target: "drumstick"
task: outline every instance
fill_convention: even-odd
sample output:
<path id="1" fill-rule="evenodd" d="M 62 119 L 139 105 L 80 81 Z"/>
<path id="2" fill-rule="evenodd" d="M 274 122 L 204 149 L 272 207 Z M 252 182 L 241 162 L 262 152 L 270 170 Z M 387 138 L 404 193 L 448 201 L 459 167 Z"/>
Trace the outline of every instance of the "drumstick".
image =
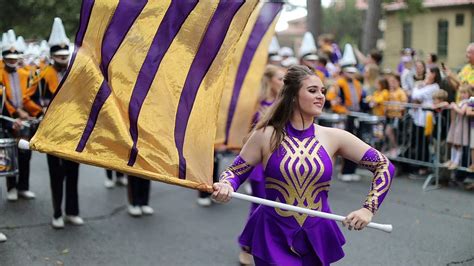
<path id="1" fill-rule="evenodd" d="M 0 115 L 0 118 L 5 120 L 8 121 L 15 123 L 16 121 L 16 119 L 6 116 L 2 115 Z M 21 121 L 22 126 L 29 127 L 30 127 L 30 124 L 29 123 L 25 121 Z"/>
<path id="2" fill-rule="evenodd" d="M 341 222 L 345 220 L 346 217 L 329 213 L 322 212 L 304 208 L 282 203 L 260 198 L 242 194 L 236 192 L 232 192 L 230 197 L 252 202 L 258 204 L 264 205 L 275 208 L 283 209 L 300 213 L 306 214 L 312 216 L 333 220 Z M 380 230 L 387 233 L 392 233 L 392 224 L 381 224 L 370 222 L 367 227 Z"/>

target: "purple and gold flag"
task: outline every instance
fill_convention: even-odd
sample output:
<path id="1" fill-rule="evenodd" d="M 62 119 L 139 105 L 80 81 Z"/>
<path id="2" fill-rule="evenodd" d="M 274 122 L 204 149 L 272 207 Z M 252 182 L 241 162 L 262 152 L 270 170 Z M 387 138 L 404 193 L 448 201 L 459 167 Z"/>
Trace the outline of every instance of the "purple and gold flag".
<path id="1" fill-rule="evenodd" d="M 83 0 L 80 24 L 69 69 L 38 130 L 30 143 L 32 149 L 69 159 L 156 180 L 192 188 L 209 189 L 212 179 L 213 147 L 216 133 L 217 113 L 236 45 L 243 36 L 245 26 L 258 5 L 258 0 L 211 0 L 207 1 L 189 0 L 121 0 Z"/>
<path id="2" fill-rule="evenodd" d="M 244 139 L 248 134 L 251 126 L 252 118 L 256 110 L 258 98 L 260 91 L 260 86 L 268 56 L 268 48 L 275 31 L 275 26 L 278 19 L 278 15 L 282 8 L 283 3 L 271 2 L 261 2 L 251 16 L 244 30 L 244 34 L 237 45 L 226 86 L 223 92 L 218 119 L 216 139 L 216 145 L 224 144 L 228 148 L 242 148 Z"/>

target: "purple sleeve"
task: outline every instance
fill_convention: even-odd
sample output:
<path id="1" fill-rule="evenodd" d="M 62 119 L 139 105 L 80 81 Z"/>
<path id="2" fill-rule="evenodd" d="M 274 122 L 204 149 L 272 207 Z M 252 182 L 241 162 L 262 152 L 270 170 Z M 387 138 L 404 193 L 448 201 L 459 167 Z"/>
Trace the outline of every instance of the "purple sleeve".
<path id="1" fill-rule="evenodd" d="M 369 193 L 364 203 L 363 207 L 369 210 L 375 214 L 378 209 L 386 196 L 388 192 L 392 182 L 395 172 L 395 168 L 393 164 L 382 154 L 376 150 L 371 147 L 364 155 L 359 164 L 364 167 L 371 171 L 374 175 Z"/>
<path id="2" fill-rule="evenodd" d="M 247 163 L 242 157 L 238 156 L 237 156 L 232 164 L 222 173 L 220 177 L 220 181 L 226 181 L 230 183 L 234 190 L 234 191 L 238 191 L 237 190 L 242 183 L 246 180 L 251 173 L 254 167 L 248 164 Z"/>

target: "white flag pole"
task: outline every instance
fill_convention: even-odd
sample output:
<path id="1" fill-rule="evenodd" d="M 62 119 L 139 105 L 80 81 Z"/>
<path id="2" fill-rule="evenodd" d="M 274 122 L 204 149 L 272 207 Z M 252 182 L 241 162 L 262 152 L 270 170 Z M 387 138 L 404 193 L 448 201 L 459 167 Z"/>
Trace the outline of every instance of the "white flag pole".
<path id="1" fill-rule="evenodd" d="M 231 197 L 267 206 L 296 212 L 318 217 L 337 221 L 341 222 L 345 220 L 345 217 L 343 216 L 312 210 L 291 205 L 277 202 L 269 200 L 251 196 L 235 192 L 231 192 Z M 387 233 L 392 233 L 392 224 L 381 224 L 370 222 L 367 227 L 380 230 Z"/>

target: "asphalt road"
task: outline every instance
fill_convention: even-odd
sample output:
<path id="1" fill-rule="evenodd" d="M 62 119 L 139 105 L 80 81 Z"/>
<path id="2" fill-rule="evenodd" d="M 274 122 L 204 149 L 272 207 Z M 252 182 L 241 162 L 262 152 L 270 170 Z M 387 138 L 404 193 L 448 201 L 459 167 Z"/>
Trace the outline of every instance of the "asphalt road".
<path id="1" fill-rule="evenodd" d="M 0 265 L 203 265 L 238 265 L 237 257 L 239 250 L 236 239 L 245 222 L 249 206 L 247 202 L 235 200 L 226 205 L 215 204 L 207 209 L 195 205 L 196 192 L 189 189 L 153 182 L 151 194 L 151 205 L 157 212 L 152 216 L 133 218 L 127 214 L 126 188 L 118 187 L 109 190 L 104 187 L 105 173 L 103 169 L 82 165 L 80 169 L 80 210 L 87 223 L 82 227 L 67 226 L 62 230 L 51 229 L 52 206 L 45 155 L 35 153 L 32 160 L 31 188 L 37 195 L 37 199 L 30 201 L 22 200 L 12 203 L 6 201 L 6 189 L 3 179 L 0 186 L 0 231 L 8 236 L 8 241 L 0 244 Z M 422 180 L 414 181 L 399 175 L 393 182 L 392 190 L 373 222 L 390 223 L 395 227 L 393 233 L 389 234 L 370 229 L 358 232 L 343 230 L 347 241 L 344 247 L 346 255 L 337 265 L 474 265 L 474 193 L 455 187 L 449 187 L 422 193 Z M 343 183 L 334 179 L 330 195 L 332 211 L 342 215 L 360 207 L 369 188 L 370 181 L 368 176 L 358 183 Z"/>

